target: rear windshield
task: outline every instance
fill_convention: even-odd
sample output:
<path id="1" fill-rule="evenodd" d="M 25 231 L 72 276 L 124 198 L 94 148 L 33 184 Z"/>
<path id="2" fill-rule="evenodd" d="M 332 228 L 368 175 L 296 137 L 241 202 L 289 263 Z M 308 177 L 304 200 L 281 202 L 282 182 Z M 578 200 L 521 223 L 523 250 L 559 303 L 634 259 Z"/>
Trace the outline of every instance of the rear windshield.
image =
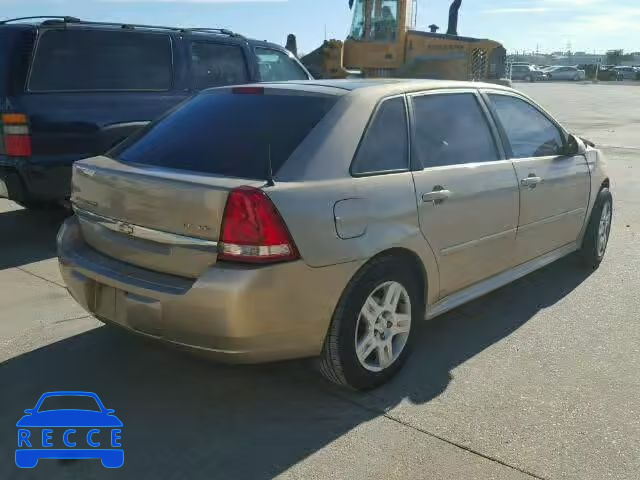
<path id="1" fill-rule="evenodd" d="M 278 170 L 296 148 L 335 103 L 336 97 L 299 95 L 204 93 L 187 102 L 171 114 L 151 125 L 142 133 L 140 138 L 127 142 L 109 154 L 126 162 L 242 178 L 261 179 L 268 178 L 269 157 L 274 174 Z"/>
<path id="2" fill-rule="evenodd" d="M 82 91 L 167 90 L 172 86 L 172 54 L 170 37 L 164 34 L 97 30 L 70 30 L 46 30 L 39 39 L 28 87 L 32 91 Z"/>

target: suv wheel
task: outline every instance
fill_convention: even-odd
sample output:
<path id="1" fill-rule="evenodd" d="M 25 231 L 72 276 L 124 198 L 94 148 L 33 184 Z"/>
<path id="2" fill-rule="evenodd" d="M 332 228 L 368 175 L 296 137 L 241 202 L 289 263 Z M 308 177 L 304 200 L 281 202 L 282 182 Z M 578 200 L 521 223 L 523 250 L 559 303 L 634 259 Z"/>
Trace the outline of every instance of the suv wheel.
<path id="1" fill-rule="evenodd" d="M 528 82 L 533 82 L 534 80 L 533 76 L 529 75 L 525 76 L 524 80 Z"/>
<path id="2" fill-rule="evenodd" d="M 382 257 L 365 266 L 352 280 L 343 295 L 336 309 L 325 343 L 320 362 L 320 369 L 323 375 L 332 382 L 360 390 L 372 389 L 386 382 L 399 370 L 409 354 L 416 322 L 424 316 L 424 301 L 411 266 L 392 257 Z"/>

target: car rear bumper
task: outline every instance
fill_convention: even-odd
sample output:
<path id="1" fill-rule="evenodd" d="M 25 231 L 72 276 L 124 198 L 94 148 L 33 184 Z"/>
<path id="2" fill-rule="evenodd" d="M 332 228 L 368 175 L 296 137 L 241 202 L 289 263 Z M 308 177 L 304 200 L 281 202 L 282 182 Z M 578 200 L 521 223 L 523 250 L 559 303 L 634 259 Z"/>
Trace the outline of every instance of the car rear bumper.
<path id="1" fill-rule="evenodd" d="M 79 159 L 78 155 L 46 156 L 34 156 L 27 158 L 8 157 L 0 154 L 0 179 L 7 187 L 4 193 L 0 188 L 0 197 L 7 198 L 19 202 L 52 202 L 66 199 L 70 196 L 71 167 L 74 161 Z"/>
<path id="2" fill-rule="evenodd" d="M 114 324 L 137 333 L 203 352 L 219 360 L 231 363 L 254 363 L 313 356 L 320 353 L 334 309 L 346 285 L 360 264 L 350 263 L 320 268 L 311 268 L 301 261 L 265 266 L 247 266 L 217 263 L 196 280 L 163 274 L 132 266 L 106 256 L 89 247 L 82 237 L 76 218 L 72 217 L 64 223 L 57 238 L 60 269 L 70 293 L 84 308 L 106 323 Z"/>

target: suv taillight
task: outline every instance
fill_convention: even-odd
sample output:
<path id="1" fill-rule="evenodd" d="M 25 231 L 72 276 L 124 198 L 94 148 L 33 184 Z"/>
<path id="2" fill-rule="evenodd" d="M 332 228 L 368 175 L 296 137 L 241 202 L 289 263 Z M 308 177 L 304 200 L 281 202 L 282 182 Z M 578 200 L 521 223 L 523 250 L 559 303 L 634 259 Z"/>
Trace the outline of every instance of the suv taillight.
<path id="1" fill-rule="evenodd" d="M 294 260 L 299 258 L 297 250 L 289 232 L 283 220 L 268 196 L 261 190 L 250 187 L 240 187 L 231 191 L 228 197 L 222 222 L 221 241 L 219 260 L 249 263 L 269 263 Z"/>
<path id="2" fill-rule="evenodd" d="M 26 157 L 31 156 L 32 152 L 30 131 L 26 115 L 13 113 L 9 114 L 2 114 L 0 118 L 2 119 L 1 125 L 4 144 L 4 153 L 9 156 L 18 157 Z"/>

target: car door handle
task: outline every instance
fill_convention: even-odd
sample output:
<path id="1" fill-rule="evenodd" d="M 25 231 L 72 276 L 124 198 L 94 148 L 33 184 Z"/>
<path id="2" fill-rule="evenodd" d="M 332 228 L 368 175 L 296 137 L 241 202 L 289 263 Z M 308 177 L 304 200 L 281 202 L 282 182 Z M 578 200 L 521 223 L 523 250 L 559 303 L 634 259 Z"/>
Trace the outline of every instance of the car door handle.
<path id="1" fill-rule="evenodd" d="M 522 179 L 521 180 L 521 185 L 523 186 L 527 186 L 531 188 L 533 188 L 542 182 L 542 178 L 537 176 L 529 176 L 529 177 Z"/>
<path id="2" fill-rule="evenodd" d="M 443 201 L 447 199 L 451 196 L 451 191 L 442 189 L 444 190 L 435 190 L 431 192 L 425 193 L 422 196 L 423 202 L 439 202 Z"/>

